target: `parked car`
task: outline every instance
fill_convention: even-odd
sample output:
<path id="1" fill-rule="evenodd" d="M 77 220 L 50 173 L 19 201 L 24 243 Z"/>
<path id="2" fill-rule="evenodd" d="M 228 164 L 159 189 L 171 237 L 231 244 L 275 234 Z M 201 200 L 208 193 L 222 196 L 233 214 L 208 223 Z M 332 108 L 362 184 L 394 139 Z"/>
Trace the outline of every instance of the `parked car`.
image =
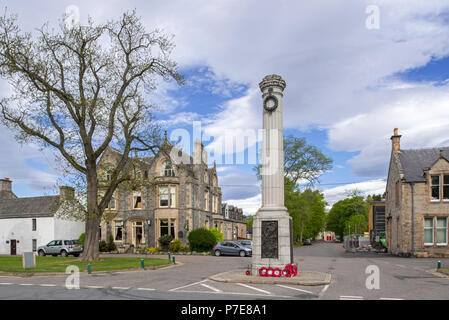
<path id="1" fill-rule="evenodd" d="M 241 240 L 237 241 L 234 241 L 237 243 L 246 247 L 252 248 L 252 240 Z"/>
<path id="2" fill-rule="evenodd" d="M 253 255 L 252 254 L 252 250 L 250 247 L 246 246 L 243 245 L 233 241 L 221 241 L 223 242 L 219 242 L 213 247 L 213 251 L 215 255 L 215 256 L 226 255 L 238 255 L 242 257 L 249 256 Z"/>
<path id="3" fill-rule="evenodd" d="M 309 237 L 307 240 L 306 238 L 303 242 L 303 245 L 312 245 L 312 241 Z"/>
<path id="4" fill-rule="evenodd" d="M 64 257 L 71 255 L 77 257 L 83 252 L 83 248 L 79 240 L 53 240 L 46 245 L 37 247 L 37 253 L 41 256 L 51 255 L 54 256 L 60 255 Z"/>

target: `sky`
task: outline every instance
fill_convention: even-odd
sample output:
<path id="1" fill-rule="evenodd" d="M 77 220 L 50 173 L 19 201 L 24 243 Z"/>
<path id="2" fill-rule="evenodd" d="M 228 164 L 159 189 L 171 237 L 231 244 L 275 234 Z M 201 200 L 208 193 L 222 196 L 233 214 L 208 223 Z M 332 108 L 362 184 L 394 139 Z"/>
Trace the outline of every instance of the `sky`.
<path id="1" fill-rule="evenodd" d="M 186 80 L 186 85 L 160 81 L 157 91 L 150 98 L 161 107 L 155 117 L 173 138 L 180 128 L 192 133 L 194 125 L 201 126 L 202 140 L 208 150 L 220 145 L 228 138 L 259 130 L 262 126 L 262 99 L 258 85 L 265 75 L 280 74 L 287 84 L 284 94 L 284 135 L 303 137 L 333 160 L 333 169 L 322 174 L 316 187 L 322 191 L 329 205 L 346 197 L 349 191 L 356 189 L 365 194 L 383 193 L 389 164 L 393 129 L 398 127 L 403 149 L 449 146 L 449 1 L 417 0 L 340 0 L 295 1 L 242 0 L 101 1 L 0 1 L 0 5 L 17 14 L 23 30 L 32 31 L 47 22 L 54 24 L 75 5 L 82 25 L 90 17 L 99 22 L 119 17 L 124 11 L 135 9 L 149 31 L 158 28 L 173 36 L 176 47 L 170 56 L 177 62 Z M 32 145 L 18 145 L 12 132 L 0 125 L 1 149 L 0 176 L 13 179 L 13 190 L 19 196 L 35 196 L 55 193 L 55 182 L 60 174 L 51 152 Z M 260 183 L 254 174 L 252 156 L 256 147 L 249 140 L 246 148 L 225 148 L 226 164 L 217 163 L 223 201 L 243 208 L 245 214 L 254 214 L 261 205 Z M 0 81 L 0 97 L 8 96 L 10 88 Z M 237 160 L 246 154 L 243 163 Z M 210 166 L 214 157 L 210 154 Z"/>

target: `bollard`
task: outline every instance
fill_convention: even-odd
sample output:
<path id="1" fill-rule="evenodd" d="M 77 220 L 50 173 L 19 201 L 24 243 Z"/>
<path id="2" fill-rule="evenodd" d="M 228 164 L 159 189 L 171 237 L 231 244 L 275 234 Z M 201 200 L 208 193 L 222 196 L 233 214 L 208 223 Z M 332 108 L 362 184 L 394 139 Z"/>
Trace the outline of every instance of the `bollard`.
<path id="1" fill-rule="evenodd" d="M 91 274 L 91 264 L 88 264 L 87 267 L 88 274 Z"/>
<path id="2" fill-rule="evenodd" d="M 141 264 L 141 268 L 144 269 L 144 259 L 141 259 L 140 262 Z"/>
<path id="3" fill-rule="evenodd" d="M 172 257 L 173 264 L 175 264 L 175 256 Z"/>
<path id="4" fill-rule="evenodd" d="M 169 251 L 168 254 L 168 260 L 171 260 L 171 256 Z"/>
<path id="5" fill-rule="evenodd" d="M 441 261 L 438 261 L 437 264 L 437 269 L 438 271 L 441 267 Z"/>

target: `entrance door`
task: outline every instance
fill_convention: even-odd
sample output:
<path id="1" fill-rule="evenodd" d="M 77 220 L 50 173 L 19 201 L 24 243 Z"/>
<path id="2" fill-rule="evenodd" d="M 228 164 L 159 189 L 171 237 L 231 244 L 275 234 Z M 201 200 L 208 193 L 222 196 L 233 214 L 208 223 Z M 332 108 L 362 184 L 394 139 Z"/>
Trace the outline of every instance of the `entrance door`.
<path id="1" fill-rule="evenodd" d="M 16 249 L 17 251 L 16 244 L 16 240 L 11 240 L 10 243 L 10 251 L 11 255 L 16 255 Z"/>

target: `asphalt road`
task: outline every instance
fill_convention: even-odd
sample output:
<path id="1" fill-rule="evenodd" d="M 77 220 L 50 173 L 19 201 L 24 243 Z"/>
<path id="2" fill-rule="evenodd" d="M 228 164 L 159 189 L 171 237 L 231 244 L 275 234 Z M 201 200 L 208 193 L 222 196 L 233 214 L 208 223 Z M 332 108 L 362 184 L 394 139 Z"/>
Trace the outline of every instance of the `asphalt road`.
<path id="1" fill-rule="evenodd" d="M 57 300 L 62 299 L 79 300 L 102 299 L 131 299 L 206 300 L 254 300 L 259 299 L 300 300 L 323 299 L 339 300 L 384 299 L 449 299 L 449 278 L 439 277 L 427 271 L 435 268 L 438 259 L 422 259 L 394 257 L 386 254 L 364 253 L 347 253 L 340 244 L 328 243 L 315 243 L 311 245 L 294 249 L 295 260 L 301 270 L 311 270 L 332 273 L 332 281 L 329 286 L 309 286 L 220 283 L 206 279 L 212 275 L 226 271 L 240 269 L 244 271 L 252 261 L 250 257 L 176 256 L 177 265 L 155 270 L 93 274 L 80 273 L 80 289 L 66 289 L 67 275 L 22 277 L 0 276 L 0 299 L 26 299 Z M 379 288 L 369 290 L 366 286 L 366 281 L 369 276 L 366 272 L 367 266 L 376 266 L 379 271 Z M 449 266 L 449 259 L 440 259 L 444 266 Z"/>

